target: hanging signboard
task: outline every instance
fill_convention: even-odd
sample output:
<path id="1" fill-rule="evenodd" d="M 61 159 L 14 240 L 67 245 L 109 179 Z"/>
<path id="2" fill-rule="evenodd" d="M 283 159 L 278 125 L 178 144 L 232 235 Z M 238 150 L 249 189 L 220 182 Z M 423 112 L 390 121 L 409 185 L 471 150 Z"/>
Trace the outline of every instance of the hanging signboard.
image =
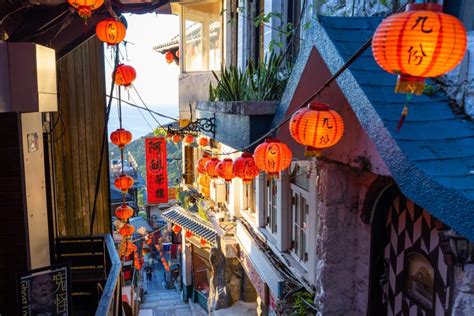
<path id="1" fill-rule="evenodd" d="M 47 267 L 39 269 L 31 270 L 20 275 L 18 285 L 18 289 L 19 307 L 20 315 L 46 315 L 63 316 L 72 315 L 71 302 L 71 287 L 69 269 L 68 265 L 54 265 L 56 266 Z"/>
<path id="2" fill-rule="evenodd" d="M 147 182 L 148 204 L 168 203 L 168 188 L 167 165 L 166 140 L 164 137 L 145 138 Z"/>

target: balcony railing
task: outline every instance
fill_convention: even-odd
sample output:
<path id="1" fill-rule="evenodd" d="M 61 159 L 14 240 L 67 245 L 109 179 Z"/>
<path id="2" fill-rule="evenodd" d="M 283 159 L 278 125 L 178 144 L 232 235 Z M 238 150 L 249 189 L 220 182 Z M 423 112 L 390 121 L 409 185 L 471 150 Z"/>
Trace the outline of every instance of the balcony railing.
<path id="1" fill-rule="evenodd" d="M 122 315 L 121 274 L 122 266 L 111 235 L 106 235 L 63 237 L 56 238 L 56 259 L 57 263 L 69 263 L 71 269 L 72 285 L 72 303 L 74 315 Z"/>

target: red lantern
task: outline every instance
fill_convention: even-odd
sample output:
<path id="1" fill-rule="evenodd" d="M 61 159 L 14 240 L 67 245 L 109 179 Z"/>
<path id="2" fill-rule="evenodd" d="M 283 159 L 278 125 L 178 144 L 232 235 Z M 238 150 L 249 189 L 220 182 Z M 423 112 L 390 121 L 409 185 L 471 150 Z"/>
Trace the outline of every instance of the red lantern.
<path id="1" fill-rule="evenodd" d="M 131 85 L 136 78 L 136 72 L 135 70 L 132 66 L 121 64 L 117 66 L 117 67 L 115 75 L 115 81 L 114 79 L 116 85 L 127 87 L 131 86 Z"/>
<path id="2" fill-rule="evenodd" d="M 341 117 L 336 111 L 330 110 L 328 105 L 323 103 L 311 102 L 308 107 L 297 111 L 291 118 L 289 127 L 291 135 L 296 142 L 306 146 L 306 150 L 305 155 L 310 156 L 320 156 L 321 150 L 332 146 L 339 142 L 344 132 L 344 123 Z"/>
<path id="3" fill-rule="evenodd" d="M 203 238 L 200 239 L 200 243 L 203 247 L 204 246 L 207 244 L 207 241 Z"/>
<path id="4" fill-rule="evenodd" d="M 132 134 L 128 131 L 122 128 L 115 130 L 110 136 L 110 139 L 112 143 L 116 145 L 121 149 L 122 149 L 131 142 L 132 138 Z"/>
<path id="5" fill-rule="evenodd" d="M 165 58 L 167 63 L 170 64 L 174 62 L 174 58 L 173 53 L 172 53 L 169 51 L 168 50 L 165 54 Z"/>
<path id="6" fill-rule="evenodd" d="M 187 238 L 189 238 L 193 236 L 193 233 L 191 231 L 187 230 L 186 229 L 185 236 Z"/>
<path id="7" fill-rule="evenodd" d="M 115 209 L 115 214 L 120 220 L 125 221 L 132 217 L 134 213 L 134 211 L 132 208 L 125 204 L 123 204 Z"/>
<path id="8" fill-rule="evenodd" d="M 121 190 L 124 194 L 128 192 L 129 189 L 133 186 L 134 182 L 133 178 L 127 175 L 120 175 L 120 176 L 116 178 L 114 182 L 114 186 L 119 190 Z"/>
<path id="9" fill-rule="evenodd" d="M 177 225 L 174 225 L 172 229 L 175 234 L 178 234 L 181 230 L 182 229 L 181 226 Z"/>
<path id="10" fill-rule="evenodd" d="M 151 243 L 152 245 L 152 239 L 150 238 L 146 240 L 146 244 L 150 245 Z"/>
<path id="11" fill-rule="evenodd" d="M 208 138 L 206 137 L 200 137 L 199 141 L 199 145 L 202 147 L 204 147 L 208 146 L 209 142 Z"/>
<path id="12" fill-rule="evenodd" d="M 424 78 L 437 77 L 446 73 L 453 69 L 462 61 L 467 45 L 467 38 L 466 31 L 462 23 L 456 17 L 442 13 L 443 5 L 435 4 L 425 4 L 417 3 L 408 5 L 406 12 L 391 15 L 380 24 L 373 36 L 372 49 L 375 60 L 386 72 L 399 75 L 395 92 L 405 93 L 422 94 L 424 89 Z"/>
<path id="13" fill-rule="evenodd" d="M 222 161 L 218 163 L 216 167 L 218 176 L 223 179 L 227 182 L 231 182 L 234 177 L 233 170 L 233 163 L 232 159 L 227 158 Z"/>
<path id="14" fill-rule="evenodd" d="M 184 141 L 185 143 L 190 144 L 194 142 L 194 137 L 191 135 L 189 134 L 185 136 Z"/>
<path id="15" fill-rule="evenodd" d="M 181 140 L 181 136 L 177 134 L 175 134 L 174 136 L 173 134 L 172 141 L 175 143 L 179 143 Z"/>
<path id="16" fill-rule="evenodd" d="M 180 53 L 178 49 L 175 53 L 175 55 L 178 59 L 180 57 Z"/>
<path id="17" fill-rule="evenodd" d="M 101 41 L 110 45 L 115 45 L 123 41 L 125 37 L 126 33 L 126 29 L 124 24 L 119 21 L 109 18 L 107 18 L 97 23 L 96 28 L 96 32 L 97 38 Z"/>
<path id="18" fill-rule="evenodd" d="M 289 167 L 292 159 L 292 154 L 290 150 L 286 144 L 281 143 L 277 140 L 273 139 L 264 140 L 266 141 L 255 148 L 254 154 L 254 158 L 257 168 L 271 176 L 276 175 L 283 170 Z"/>
<path id="19" fill-rule="evenodd" d="M 119 234 L 125 237 L 127 237 L 131 236 L 134 232 L 135 230 L 133 226 L 129 224 L 124 224 L 119 230 Z"/>
<path id="20" fill-rule="evenodd" d="M 206 153 L 204 153 L 202 158 L 198 160 L 198 166 L 197 168 L 199 173 L 204 174 L 206 173 L 206 171 L 205 167 L 207 162 L 211 160 L 211 157 Z"/>
<path id="21" fill-rule="evenodd" d="M 244 183 L 250 182 L 259 174 L 259 170 L 257 168 L 254 160 L 252 154 L 248 153 L 243 153 L 240 157 L 235 160 L 233 166 L 233 172 L 235 177 L 241 178 Z"/>
<path id="22" fill-rule="evenodd" d="M 103 5 L 104 1 L 105 0 L 68 0 L 68 3 L 76 9 L 80 17 L 86 19 L 92 16 L 92 10 L 96 10 Z"/>
<path id="23" fill-rule="evenodd" d="M 205 168 L 206 172 L 212 179 L 216 179 L 218 177 L 217 170 L 217 165 L 220 161 L 219 159 L 214 157 L 206 163 Z"/>

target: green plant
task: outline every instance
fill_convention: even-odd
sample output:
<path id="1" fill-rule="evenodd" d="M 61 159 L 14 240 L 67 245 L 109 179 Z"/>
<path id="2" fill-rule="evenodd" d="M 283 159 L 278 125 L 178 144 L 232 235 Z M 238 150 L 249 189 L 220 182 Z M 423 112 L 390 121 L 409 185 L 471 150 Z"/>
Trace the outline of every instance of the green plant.
<path id="1" fill-rule="evenodd" d="M 295 315 L 315 315 L 316 310 L 314 309 L 313 305 L 314 295 L 306 291 L 300 291 L 295 294 L 294 297 L 293 310 L 292 314 Z"/>
<path id="2" fill-rule="evenodd" d="M 244 71 L 234 66 L 221 69 L 220 76 L 213 72 L 213 74 L 217 82 L 215 88 L 211 83 L 209 87 L 209 101 L 262 101 L 277 100 L 281 98 L 289 76 L 290 70 L 282 67 L 284 59 L 284 55 L 277 55 L 272 53 L 257 65 L 251 60 Z"/>

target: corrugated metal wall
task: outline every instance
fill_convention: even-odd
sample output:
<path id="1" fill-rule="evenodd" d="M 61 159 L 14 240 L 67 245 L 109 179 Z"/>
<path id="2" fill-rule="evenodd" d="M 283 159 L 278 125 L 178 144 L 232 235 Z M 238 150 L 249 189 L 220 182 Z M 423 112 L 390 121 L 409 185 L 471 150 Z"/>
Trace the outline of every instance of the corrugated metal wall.
<path id="1" fill-rule="evenodd" d="M 104 49 L 103 44 L 93 37 L 60 59 L 57 64 L 58 76 L 59 110 L 51 119 L 54 130 L 51 143 L 51 167 L 56 231 L 59 236 L 84 235 L 89 234 L 93 201 L 105 120 L 106 98 L 105 100 Z M 108 151 L 106 147 L 106 156 L 102 165 L 96 217 L 94 224 L 94 233 L 110 233 L 111 219 L 109 200 L 108 159 Z"/>

